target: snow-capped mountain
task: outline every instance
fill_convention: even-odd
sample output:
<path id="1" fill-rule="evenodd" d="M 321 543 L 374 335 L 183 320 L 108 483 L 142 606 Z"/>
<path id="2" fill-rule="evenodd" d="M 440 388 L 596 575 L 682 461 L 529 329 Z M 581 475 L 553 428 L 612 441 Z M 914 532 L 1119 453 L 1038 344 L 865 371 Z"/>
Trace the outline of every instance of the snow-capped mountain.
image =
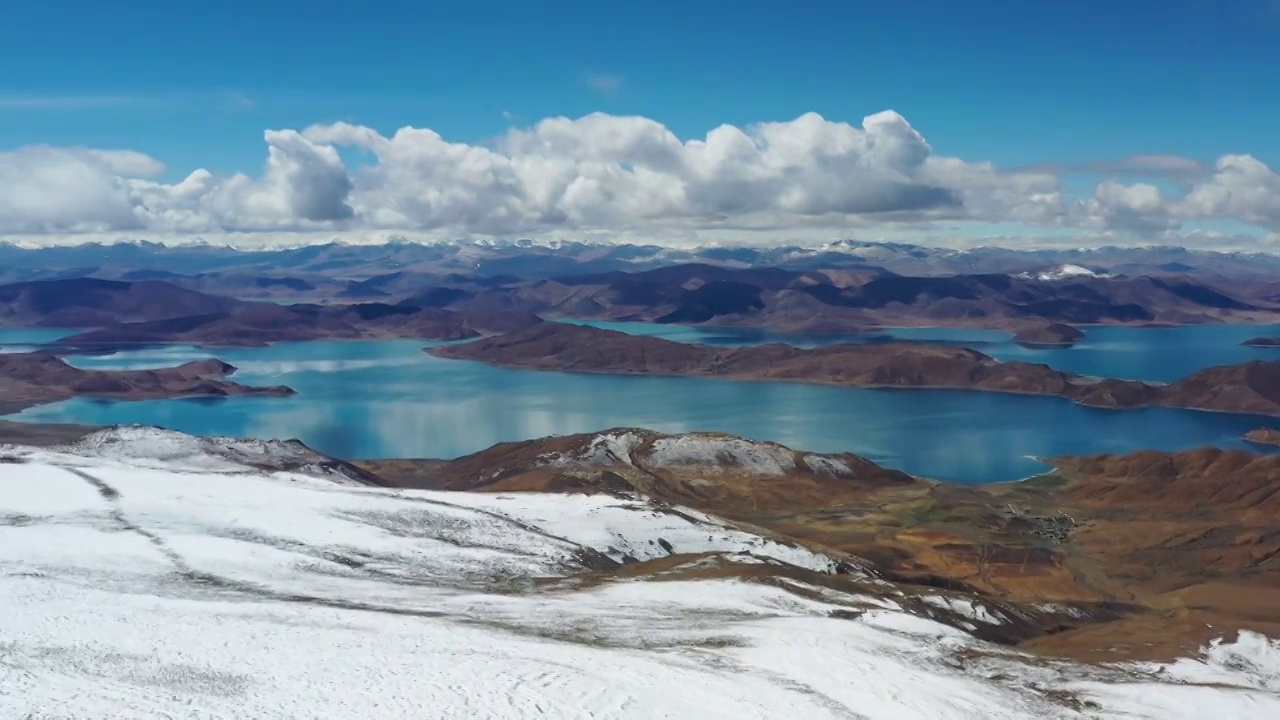
<path id="1" fill-rule="evenodd" d="M 1068 263 L 1037 272 L 1024 272 L 1016 276 L 1023 279 L 1032 279 L 1042 281 L 1060 281 L 1084 278 L 1097 278 L 1114 277 L 1111 274 L 1092 270 L 1082 266 Z"/>

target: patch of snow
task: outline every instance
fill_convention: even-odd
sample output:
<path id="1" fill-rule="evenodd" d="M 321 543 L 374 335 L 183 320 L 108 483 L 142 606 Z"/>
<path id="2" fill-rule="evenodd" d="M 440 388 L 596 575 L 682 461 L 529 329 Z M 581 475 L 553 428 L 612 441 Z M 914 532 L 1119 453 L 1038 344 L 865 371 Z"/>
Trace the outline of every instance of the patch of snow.
<path id="1" fill-rule="evenodd" d="M 1234 642 L 1216 639 L 1196 658 L 1182 658 L 1169 663 L 1143 663 L 1125 667 L 1133 677 L 1126 682 L 1083 681 L 1070 683 L 1069 687 L 1080 695 L 1090 698 L 1118 716 L 1152 718 L 1160 717 L 1251 718 L 1275 717 L 1274 705 L 1280 697 L 1280 642 L 1251 631 L 1241 631 Z"/>
<path id="2" fill-rule="evenodd" d="M 775 564 L 782 566 L 780 562 L 766 559 L 745 553 L 718 553 L 702 556 L 688 562 L 682 563 L 661 574 L 669 574 L 675 571 L 683 571 L 719 567 L 726 564 L 741 565 L 754 565 Z"/>
<path id="3" fill-rule="evenodd" d="M 263 464 L 279 465 L 289 463 L 317 463 L 329 459 L 296 441 L 242 439 L 222 437 L 198 437 L 174 431 L 154 427 L 127 425 L 95 431 L 59 451 L 91 458 L 109 459 L 130 464 L 169 469 L 225 471 L 244 470 Z"/>
<path id="4" fill-rule="evenodd" d="M 1085 277 L 1098 278 L 1114 277 L 1110 274 L 1094 271 L 1079 265 L 1067 263 L 1050 269 L 1038 272 L 1027 272 L 1021 273 L 1015 276 L 1022 279 L 1031 279 L 1049 282 L 1066 280 Z"/>
<path id="5" fill-rule="evenodd" d="M 1064 605 L 1047 603 L 1033 605 L 1034 609 L 1040 612 L 1048 614 L 1064 614 L 1075 619 L 1087 619 L 1089 615 L 1086 611 L 1076 607 Z"/>
<path id="6" fill-rule="evenodd" d="M 989 609 L 983 605 L 968 600 L 943 596 L 925 596 L 920 599 L 927 604 L 985 624 L 994 625 L 999 625 L 1008 621 L 1000 612 Z"/>
<path id="7" fill-rule="evenodd" d="M 892 600 L 865 595 L 854 595 L 829 588 L 783 577 L 778 580 L 782 585 L 818 595 L 828 602 L 838 605 L 853 605 L 868 606 L 883 609 L 902 610 L 902 606 Z"/>
<path id="8" fill-rule="evenodd" d="M 836 477 L 846 477 L 854 474 L 852 470 L 844 461 L 831 457 L 811 454 L 807 454 L 802 457 L 805 464 L 815 473 L 828 475 Z"/>
<path id="9" fill-rule="evenodd" d="M 1153 673 L 1162 673 L 1181 682 L 1210 684 L 1215 683 L 1230 683 L 1242 673 L 1248 678 L 1250 686 L 1257 689 L 1280 693 L 1280 640 L 1274 640 L 1255 632 L 1241 631 L 1234 642 L 1226 642 L 1221 638 L 1213 640 L 1199 658 L 1183 658 L 1171 663 L 1151 663 L 1142 667 Z"/>
<path id="10" fill-rule="evenodd" d="M 595 550 L 619 562 L 627 558 L 644 561 L 681 553 L 748 553 L 820 572 L 834 572 L 836 559 L 796 546 L 782 543 L 740 530 L 726 521 L 684 507 L 664 507 L 647 501 L 600 495 L 533 493 L 492 494 L 482 493 L 443 493 L 435 495 L 458 505 L 487 511 L 539 529 L 549 534 Z"/>
<path id="11" fill-rule="evenodd" d="M 181 472 L 260 473 L 275 470 L 304 474 L 340 484 L 355 485 L 367 484 L 356 474 L 345 471 L 342 464 L 307 447 L 299 441 L 246 439 L 211 436 L 200 437 L 149 426 L 126 425 L 107 428 L 91 433 L 71 444 L 49 449 L 7 448 L 19 457 L 39 462 L 58 455 L 64 465 L 68 456 L 133 468 L 139 467 Z"/>
<path id="12" fill-rule="evenodd" d="M 692 465 L 719 467 L 732 466 L 760 476 L 780 476 L 795 470 L 794 453 L 788 449 L 769 443 L 755 442 L 739 438 L 692 434 L 657 439 L 648 452 L 648 460 L 655 468 L 666 468 Z"/>
<path id="13" fill-rule="evenodd" d="M 565 453 L 549 453 L 539 457 L 536 462 L 541 465 L 556 467 L 603 466 L 618 464 L 631 465 L 631 453 L 644 439 L 635 433 L 625 432 L 620 434 L 602 433 L 594 437 L 585 449 L 575 454 Z"/>

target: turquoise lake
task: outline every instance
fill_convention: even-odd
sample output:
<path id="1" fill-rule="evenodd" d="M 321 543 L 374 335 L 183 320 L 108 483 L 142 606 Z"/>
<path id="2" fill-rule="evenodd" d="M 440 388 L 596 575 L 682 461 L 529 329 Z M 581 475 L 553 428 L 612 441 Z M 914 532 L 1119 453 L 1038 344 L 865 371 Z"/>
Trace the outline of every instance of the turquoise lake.
<path id="1" fill-rule="evenodd" d="M 478 363 L 439 359 L 423 354 L 421 341 L 288 343 L 261 349 L 202 350 L 179 346 L 69 359 L 85 368 L 134 368 L 164 366 L 215 355 L 241 368 L 234 378 L 248 384 L 288 384 L 300 393 L 292 398 L 199 399 L 129 402 L 77 399 L 24 411 L 10 419 L 41 422 L 136 423 L 157 425 L 191 433 L 263 437 L 297 437 L 320 450 L 343 457 L 456 457 L 506 441 L 624 426 L 640 426 L 668 432 L 716 430 L 823 452 L 853 452 L 918 475 L 957 482 L 976 483 L 1019 479 L 1046 469 L 1034 456 L 1157 449 L 1171 450 L 1210 445 L 1260 450 L 1239 438 L 1253 427 L 1280 427 L 1280 419 L 1155 408 L 1123 411 L 1084 408 L 1057 398 L 956 391 L 863 389 L 686 378 L 580 375 L 494 368 Z M 1076 372 L 1166 381 L 1203 367 L 1258 358 L 1280 358 L 1280 351 L 1241 347 L 1238 342 L 1259 335 L 1280 334 L 1280 327 L 1203 326 L 1182 328 L 1090 328 L 1084 342 L 1068 350 L 1032 351 L 1010 344 L 1007 333 L 935 329 L 894 330 L 895 337 L 964 343 L 996 357 L 1033 360 Z M 597 323 L 604 326 L 692 341 L 730 345 L 787 340 L 801 345 L 864 338 L 788 337 L 750 331 Z M 0 332 L 0 346 L 53 340 L 6 330 Z"/>
<path id="2" fill-rule="evenodd" d="M 72 332 L 64 329 L 35 328 L 8 329 L 0 327 L 0 353 L 30 352 L 45 343 L 51 342 L 68 335 Z"/>

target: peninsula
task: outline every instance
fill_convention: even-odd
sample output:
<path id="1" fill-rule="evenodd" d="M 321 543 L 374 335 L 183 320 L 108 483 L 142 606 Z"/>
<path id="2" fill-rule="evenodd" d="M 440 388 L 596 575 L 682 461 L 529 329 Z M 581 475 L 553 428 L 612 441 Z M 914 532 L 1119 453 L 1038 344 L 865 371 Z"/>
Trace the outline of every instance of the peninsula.
<path id="1" fill-rule="evenodd" d="M 1265 348 L 1280 348 L 1280 337 L 1257 337 L 1244 341 L 1242 344 L 1246 346 Z"/>
<path id="2" fill-rule="evenodd" d="M 726 379 L 792 381 L 860 387 L 958 389 L 1059 396 L 1087 406 L 1106 408 L 1161 406 L 1262 415 L 1280 415 L 1280 362 L 1255 361 L 1239 365 L 1206 368 L 1165 386 L 1137 381 L 1090 377 L 1059 371 L 1045 365 L 1018 361 L 1002 362 L 970 349 L 914 343 L 846 344 L 804 349 L 782 344 L 729 348 L 683 343 L 585 326 L 547 322 L 517 332 L 426 350 L 437 357 L 480 361 L 499 366 L 568 372 L 710 377 Z"/>
<path id="3" fill-rule="evenodd" d="M 295 391 L 285 386 L 255 387 L 229 381 L 225 378 L 235 372 L 235 367 L 216 359 L 186 363 L 178 366 L 158 369 L 113 371 L 107 370 L 86 370 L 74 367 L 54 355 L 43 353 L 0 354 L 0 414 L 14 413 L 30 407 L 64 400 L 79 396 L 128 400 L 161 399 L 183 397 L 220 397 L 249 395 L 276 396 L 292 395 Z"/>

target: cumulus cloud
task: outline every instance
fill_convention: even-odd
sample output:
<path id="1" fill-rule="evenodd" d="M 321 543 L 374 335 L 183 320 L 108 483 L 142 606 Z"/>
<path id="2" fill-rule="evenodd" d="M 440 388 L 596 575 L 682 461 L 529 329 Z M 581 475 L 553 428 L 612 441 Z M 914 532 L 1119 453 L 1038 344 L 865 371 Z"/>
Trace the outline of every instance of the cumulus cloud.
<path id="1" fill-rule="evenodd" d="M 1260 161 L 1248 155 L 1227 155 L 1219 159 L 1210 178 L 1194 187 L 1182 201 L 1176 204 L 1177 211 L 1189 217 L 1236 219 L 1273 230 L 1280 230 L 1280 175 Z"/>
<path id="2" fill-rule="evenodd" d="M 855 227 L 927 232 L 940 223 L 998 223 L 1148 237 L 1178 231 L 1187 220 L 1234 219 L 1274 231 L 1280 228 L 1280 176 L 1255 158 L 1243 155 L 1224 156 L 1212 169 L 1174 156 L 1138 156 L 1109 164 L 1112 176 L 1085 198 L 1069 196 L 1060 182 L 1061 169 L 1046 166 L 1009 170 L 939 154 L 903 116 L 889 110 L 865 117 L 860 125 L 832 121 L 812 112 L 789 121 L 718 127 L 699 138 L 684 140 L 649 118 L 596 113 L 579 118 L 549 118 L 480 144 L 455 143 L 426 128 L 405 127 L 387 136 L 369 127 L 342 123 L 265 131 L 266 160 L 260 171 L 219 176 L 198 168 L 178 182 L 160 182 L 165 167 L 152 157 L 133 151 L 35 147 L 0 153 L 0 233 L 136 232 L 175 235 L 252 233 L 426 233 L 447 236 L 519 236 L 548 233 L 579 237 L 709 237 L 737 231 L 835 233 Z M 374 162 L 348 168 L 338 150 L 345 148 L 364 150 Z M 1188 182 L 1162 185 L 1137 181 L 1144 174 L 1166 181 L 1175 175 Z"/>
<path id="3" fill-rule="evenodd" d="M 1232 220 L 1254 225 L 1265 230 L 1280 230 L 1280 176 L 1264 163 L 1249 155 L 1228 155 L 1221 157 L 1206 176 L 1189 186 L 1181 196 L 1169 196 L 1156 186 L 1145 183 L 1124 184 L 1109 180 L 1099 184 L 1092 199 L 1075 204 L 1080 226 L 1132 232 L 1145 235 L 1180 228 L 1184 222 L 1198 220 Z"/>
<path id="4" fill-rule="evenodd" d="M 1147 236 L 1179 227 L 1180 222 L 1171 212 L 1168 201 L 1158 187 L 1144 183 L 1125 184 L 1109 180 L 1097 185 L 1093 197 L 1079 205 L 1083 218 L 1080 224 L 1085 227 L 1100 229 L 1129 231 L 1141 236 Z"/>
<path id="5" fill-rule="evenodd" d="M 19 233 L 36 233 L 61 231 L 84 232 L 143 228 L 144 224 L 136 211 L 126 171 L 137 171 L 141 156 L 132 158 L 120 154 L 72 148 L 34 146 L 0 154 L 0 232 Z"/>
<path id="6" fill-rule="evenodd" d="M 881 216 L 898 220 L 969 217 L 966 198 L 974 199 L 973 212 L 994 217 L 1020 211 L 1031 217 L 1054 214 L 1038 207 L 1054 203 L 1054 179 L 1046 175 L 1002 174 L 989 164 L 970 164 L 936 155 L 923 138 L 897 113 L 885 112 L 867 117 L 861 127 L 829 121 L 812 112 L 789 122 L 764 123 L 744 128 L 722 125 L 700 139 L 683 141 L 660 123 L 646 118 L 592 114 L 578 119 L 548 118 L 527 129 L 514 129 L 487 146 L 451 143 L 429 129 L 403 128 L 388 138 L 369 128 L 341 123 L 307 128 L 302 136 L 320 145 L 356 147 L 372 153 L 378 162 L 355 176 L 352 203 L 358 217 L 378 227 L 455 228 L 486 234 L 535 232 L 551 229 L 630 228 L 640 224 L 666 222 L 696 227 L 825 222 L 833 226 L 849 223 L 854 216 Z"/>

